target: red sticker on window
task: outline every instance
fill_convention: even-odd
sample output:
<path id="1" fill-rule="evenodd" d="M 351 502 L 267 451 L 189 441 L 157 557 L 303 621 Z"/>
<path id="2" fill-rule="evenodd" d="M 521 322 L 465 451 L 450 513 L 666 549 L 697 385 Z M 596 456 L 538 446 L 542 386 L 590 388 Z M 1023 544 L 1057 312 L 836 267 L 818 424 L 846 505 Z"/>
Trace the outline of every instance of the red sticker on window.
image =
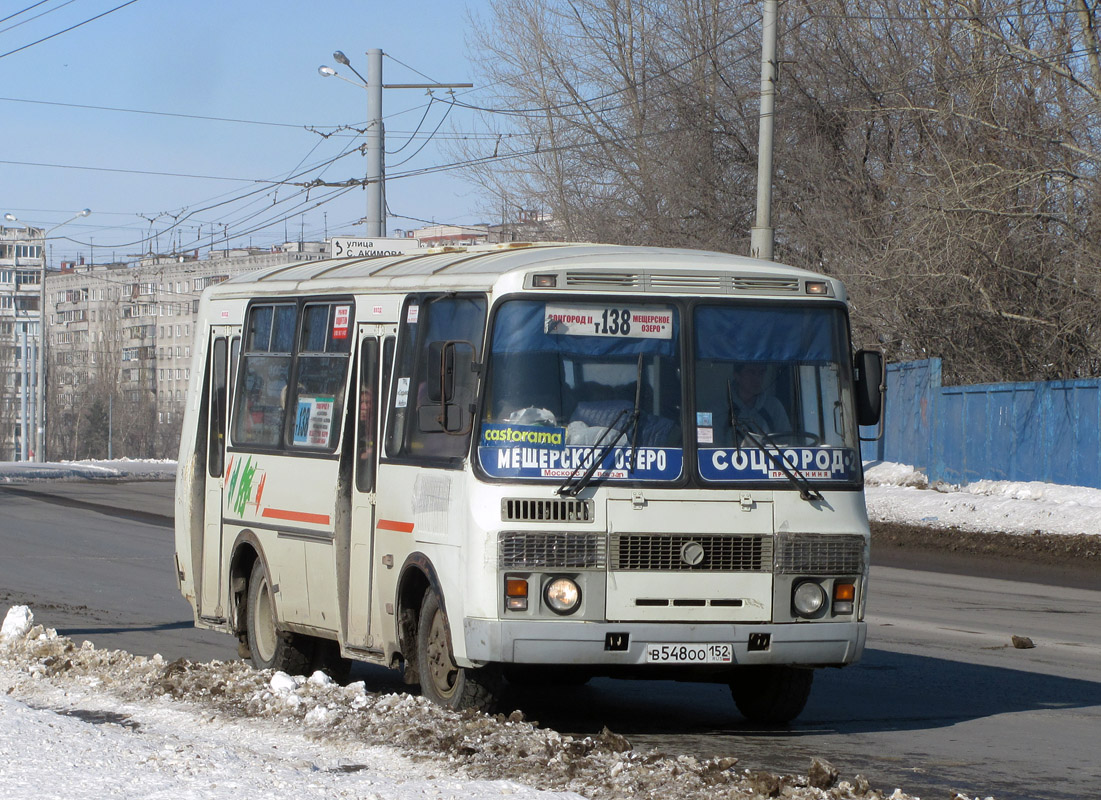
<path id="1" fill-rule="evenodd" d="M 349 324 L 350 318 L 350 306 L 345 305 L 335 307 L 334 312 L 332 336 L 333 339 L 344 339 L 348 337 Z"/>

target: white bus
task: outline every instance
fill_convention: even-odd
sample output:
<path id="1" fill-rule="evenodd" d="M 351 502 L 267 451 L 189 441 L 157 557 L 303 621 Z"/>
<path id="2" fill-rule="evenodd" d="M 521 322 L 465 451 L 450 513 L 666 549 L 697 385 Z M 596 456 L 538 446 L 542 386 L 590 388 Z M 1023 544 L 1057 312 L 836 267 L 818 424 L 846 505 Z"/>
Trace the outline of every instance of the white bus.
<path id="1" fill-rule="evenodd" d="M 751 720 L 774 723 L 794 719 L 807 701 L 814 668 L 853 664 L 864 650 L 869 530 L 863 494 L 858 425 L 875 425 L 881 410 L 882 359 L 875 351 L 852 352 L 845 289 L 834 279 L 768 262 L 709 252 L 620 246 L 543 244 L 451 249 L 280 266 L 237 277 L 205 290 L 200 303 L 175 497 L 176 575 L 198 626 L 234 634 L 256 667 L 296 671 L 365 661 L 398 669 L 429 698 L 448 707 L 491 709 L 504 681 L 578 681 L 594 675 L 704 680 L 728 684 L 738 709 Z"/>

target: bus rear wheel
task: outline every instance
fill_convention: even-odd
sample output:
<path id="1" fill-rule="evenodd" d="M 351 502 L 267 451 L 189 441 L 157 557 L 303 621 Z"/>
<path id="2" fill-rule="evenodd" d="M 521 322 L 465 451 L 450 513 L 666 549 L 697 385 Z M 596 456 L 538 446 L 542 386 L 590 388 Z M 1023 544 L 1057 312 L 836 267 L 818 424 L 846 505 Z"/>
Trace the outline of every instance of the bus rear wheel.
<path id="1" fill-rule="evenodd" d="M 767 725 L 777 725 L 791 722 L 802 712 L 809 698 L 814 676 L 814 669 L 772 665 L 738 667 L 730 684 L 731 694 L 739 711 L 751 722 Z"/>
<path id="2" fill-rule="evenodd" d="M 436 591 L 427 589 L 419 612 L 417 632 L 417 664 L 422 694 L 436 704 L 456 710 L 473 709 L 489 713 L 494 709 L 500 693 L 501 683 L 500 671 L 495 667 L 465 668 L 455 665 L 451 645 L 447 618 Z"/>
<path id="3" fill-rule="evenodd" d="M 311 662 L 310 648 L 302 646 L 294 634 L 280 631 L 276 625 L 274 600 L 270 579 L 262 561 L 258 558 L 253 567 L 249 581 L 246 614 L 246 634 L 252 662 L 257 669 L 281 670 L 293 675 L 305 674 Z"/>

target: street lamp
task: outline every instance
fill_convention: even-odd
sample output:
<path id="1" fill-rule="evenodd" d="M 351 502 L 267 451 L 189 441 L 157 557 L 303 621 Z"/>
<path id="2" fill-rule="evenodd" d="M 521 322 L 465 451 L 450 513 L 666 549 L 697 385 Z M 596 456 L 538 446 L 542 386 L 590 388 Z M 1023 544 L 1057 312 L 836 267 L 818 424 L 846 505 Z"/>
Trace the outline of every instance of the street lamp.
<path id="1" fill-rule="evenodd" d="M 47 343 L 46 328 L 46 296 L 45 281 L 47 269 L 46 243 L 50 234 L 65 225 L 77 219 L 87 217 L 92 213 L 90 209 L 84 208 L 68 219 L 44 231 L 42 238 L 40 289 L 38 367 L 36 379 L 36 407 L 35 460 L 39 462 L 45 461 L 45 431 L 46 347 Z M 3 218 L 10 222 L 20 222 L 29 233 L 30 226 L 20 221 L 12 213 L 6 213 Z M 24 430 L 23 435 L 25 441 L 26 434 Z"/>
<path id="2" fill-rule="evenodd" d="M 366 79 L 360 75 L 343 52 L 338 50 L 333 53 L 333 58 L 340 64 L 349 68 L 362 83 L 358 83 L 341 75 L 333 68 L 326 66 L 319 67 L 318 72 L 323 77 L 334 76 L 367 90 L 366 169 L 367 211 L 366 218 L 368 237 L 382 237 L 386 236 L 384 197 L 384 153 L 383 148 L 384 132 L 382 116 L 382 89 L 448 89 L 473 87 L 470 83 L 441 84 L 437 83 L 413 84 L 382 84 L 382 49 L 371 49 L 366 52 L 368 63 Z"/>
<path id="3" fill-rule="evenodd" d="M 351 64 L 342 51 L 334 51 L 333 56 L 338 63 L 348 67 L 363 83 L 358 83 L 339 74 L 335 69 L 325 66 L 319 67 L 319 74 L 325 77 L 334 76 L 365 89 L 367 93 L 366 168 L 366 181 L 367 205 L 366 214 L 367 236 L 373 238 L 386 236 L 382 178 L 384 166 L 382 107 L 382 52 L 379 48 L 367 51 L 368 63 L 368 78 L 363 78 Z"/>

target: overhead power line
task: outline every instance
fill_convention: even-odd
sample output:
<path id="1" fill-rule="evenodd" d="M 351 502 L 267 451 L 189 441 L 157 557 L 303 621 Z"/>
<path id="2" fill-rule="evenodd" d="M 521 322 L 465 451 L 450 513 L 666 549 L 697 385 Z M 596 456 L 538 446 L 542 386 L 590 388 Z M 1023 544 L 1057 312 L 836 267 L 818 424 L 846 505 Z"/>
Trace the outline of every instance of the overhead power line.
<path id="1" fill-rule="evenodd" d="M 39 1 L 21 10 L 8 15 L 7 17 L 0 18 L 0 24 L 21 15 L 49 1 L 47 0 L 39 0 Z"/>
<path id="2" fill-rule="evenodd" d="M 129 1 L 88 19 L 45 37 L 13 50 L 0 54 L 0 58 L 4 58 L 32 47 L 76 29 L 122 9 L 139 1 L 140 0 L 127 0 Z"/>
<path id="3" fill-rule="evenodd" d="M 91 171 L 155 176 L 239 182 L 246 183 L 264 183 L 276 185 L 281 181 L 248 178 L 177 173 L 131 169 L 88 166 L 7 160 L 0 160 L 0 164 L 49 168 L 82 170 Z"/>
<path id="4" fill-rule="evenodd" d="M 340 129 L 343 125 L 309 126 L 302 124 L 286 123 L 190 114 L 128 108 L 114 107 L 9 97 L 0 97 L 0 101 L 9 102 L 91 110 L 116 112 L 167 117 L 263 126 L 303 129 L 316 128 L 327 128 Z"/>
<path id="5" fill-rule="evenodd" d="M 48 14 L 52 13 L 76 1 L 77 0 L 66 0 L 66 2 L 23 20 L 0 30 L 0 33 L 7 32 Z M 28 11 L 41 4 L 40 2 L 29 8 L 1 20 L 3 22 Z"/>

